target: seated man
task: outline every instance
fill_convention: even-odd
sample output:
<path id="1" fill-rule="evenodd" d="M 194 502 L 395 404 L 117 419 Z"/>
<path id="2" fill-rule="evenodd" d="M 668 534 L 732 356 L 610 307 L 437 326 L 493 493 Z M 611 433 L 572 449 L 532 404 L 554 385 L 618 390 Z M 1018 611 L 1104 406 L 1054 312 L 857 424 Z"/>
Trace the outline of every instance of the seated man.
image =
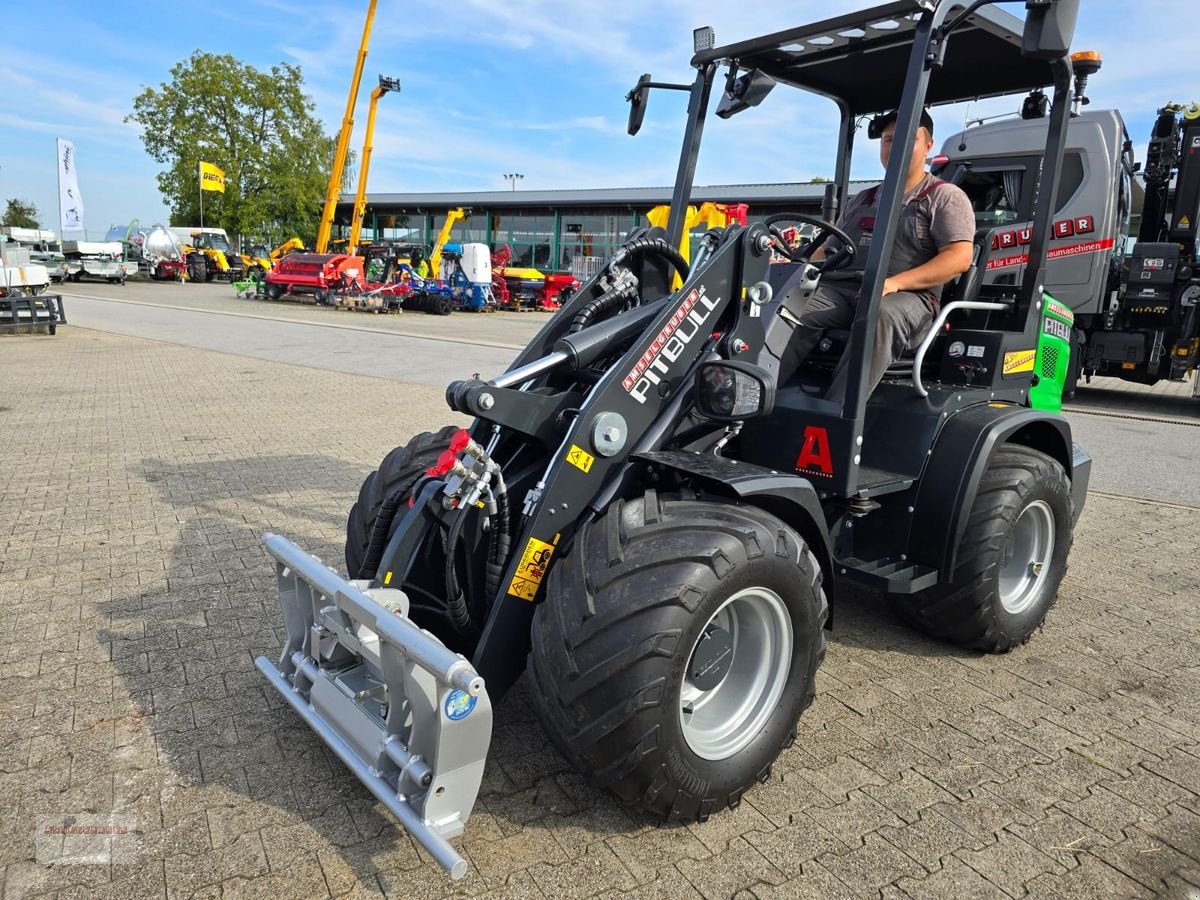
<path id="1" fill-rule="evenodd" d="M 970 200 L 962 190 L 925 171 L 925 161 L 933 146 L 933 122 L 927 111 L 923 111 L 914 145 L 910 150 L 904 196 L 892 252 L 887 264 L 871 362 L 868 393 L 874 389 L 890 364 L 921 344 L 936 314 L 942 286 L 968 269 L 972 263 L 975 220 Z M 781 363 L 779 384 L 783 384 L 818 343 L 825 328 L 850 328 L 861 287 L 861 277 L 876 221 L 881 185 L 860 192 L 845 206 L 836 224 L 856 242 L 857 255 L 850 272 L 857 272 L 859 279 L 823 281 L 804 308 L 796 309 L 789 304 L 789 285 L 784 286 L 780 306 L 799 319 Z M 880 159 L 886 169 L 891 152 L 897 113 L 893 112 L 880 119 L 881 133 Z M 846 389 L 848 358 L 843 353 L 825 398 L 843 403 Z M 821 247 L 813 255 L 814 262 L 828 255 Z"/>

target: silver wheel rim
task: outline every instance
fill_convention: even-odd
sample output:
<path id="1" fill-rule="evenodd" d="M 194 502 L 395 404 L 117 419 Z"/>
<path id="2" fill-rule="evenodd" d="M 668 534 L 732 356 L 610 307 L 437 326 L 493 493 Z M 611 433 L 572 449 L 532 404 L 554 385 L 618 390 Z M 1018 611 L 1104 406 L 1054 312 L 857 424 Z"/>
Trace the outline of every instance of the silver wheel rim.
<path id="1" fill-rule="evenodd" d="M 743 590 L 730 597 L 707 622 L 688 656 L 688 667 L 704 633 L 712 626 L 723 629 L 731 636 L 732 652 L 729 670 L 718 684 L 707 690 L 695 687 L 686 671 L 680 693 L 679 715 L 683 735 L 691 751 L 701 758 L 712 760 L 726 759 L 743 750 L 760 732 L 776 709 L 788 679 L 793 649 L 792 622 L 785 603 L 777 593 L 761 586 Z"/>
<path id="2" fill-rule="evenodd" d="M 1055 522 L 1053 512 L 1047 502 L 1038 500 L 1032 503 L 1022 511 L 1009 536 L 1005 549 L 999 577 L 1000 600 L 1005 611 L 1014 615 L 1023 613 L 1035 603 L 1049 574 L 1055 541 Z"/>

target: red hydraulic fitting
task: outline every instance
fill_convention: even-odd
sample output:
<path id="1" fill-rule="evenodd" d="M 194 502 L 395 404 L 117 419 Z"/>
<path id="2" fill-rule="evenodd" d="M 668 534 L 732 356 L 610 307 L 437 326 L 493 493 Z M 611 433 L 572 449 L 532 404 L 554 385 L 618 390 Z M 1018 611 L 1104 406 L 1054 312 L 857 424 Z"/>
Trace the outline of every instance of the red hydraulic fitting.
<path id="1" fill-rule="evenodd" d="M 447 450 L 440 455 L 434 468 L 430 470 L 435 476 L 441 476 L 446 474 L 453 470 L 458 461 L 458 454 L 452 450 Z"/>
<path id="2" fill-rule="evenodd" d="M 466 429 L 459 429 L 454 435 L 449 446 L 451 451 L 457 455 L 465 451 L 478 458 L 485 456 L 483 449 L 480 445 L 473 441 L 469 433 Z"/>

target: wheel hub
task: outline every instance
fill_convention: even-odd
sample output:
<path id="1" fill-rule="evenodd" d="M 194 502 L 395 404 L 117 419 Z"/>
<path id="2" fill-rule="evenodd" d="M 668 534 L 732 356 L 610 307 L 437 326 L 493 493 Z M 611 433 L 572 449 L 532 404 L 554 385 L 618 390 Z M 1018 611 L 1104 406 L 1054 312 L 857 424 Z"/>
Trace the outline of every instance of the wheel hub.
<path id="1" fill-rule="evenodd" d="M 701 637 L 693 653 L 689 669 L 689 680 L 698 690 L 707 691 L 717 686 L 727 675 L 732 665 L 733 651 L 733 642 L 731 632 L 716 626 L 710 626 Z"/>
<path id="2" fill-rule="evenodd" d="M 790 613 L 781 595 L 766 587 L 752 587 L 735 593 L 709 618 L 693 646 L 679 694 L 679 723 L 690 750 L 702 759 L 717 760 L 731 758 L 751 744 L 776 711 L 789 676 L 794 639 Z"/>
<path id="3" fill-rule="evenodd" d="M 1013 615 L 1023 614 L 1038 600 L 1049 573 L 1049 561 L 1053 555 L 1056 537 L 1053 511 L 1045 501 L 1038 500 L 1032 503 L 1021 512 L 1009 536 L 1002 554 L 999 575 L 999 591 L 1001 603 L 1005 611 Z"/>

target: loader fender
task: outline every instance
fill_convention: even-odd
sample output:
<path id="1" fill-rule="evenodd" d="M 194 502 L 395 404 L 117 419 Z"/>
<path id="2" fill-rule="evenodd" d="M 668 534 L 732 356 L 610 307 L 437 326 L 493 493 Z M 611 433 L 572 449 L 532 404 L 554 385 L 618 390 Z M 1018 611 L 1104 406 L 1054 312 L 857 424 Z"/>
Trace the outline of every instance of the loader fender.
<path id="1" fill-rule="evenodd" d="M 825 593 L 832 609 L 837 584 L 832 565 L 832 549 L 824 513 L 815 489 L 807 479 L 793 474 L 778 472 L 755 465 L 714 455 L 680 451 L 651 451 L 635 455 L 635 459 L 659 469 L 667 469 L 685 476 L 694 483 L 713 491 L 742 501 L 772 514 L 796 530 L 805 540 L 809 548 L 817 558 L 823 573 Z"/>
<path id="2" fill-rule="evenodd" d="M 1061 464 L 1072 485 L 1073 515 L 1077 519 L 1082 508 L 1090 469 L 1090 458 L 1072 443 L 1070 426 L 1062 416 L 1009 404 L 981 404 L 966 408 L 950 417 L 937 435 L 922 477 L 915 502 L 909 546 L 909 559 L 936 568 L 941 579 L 949 579 L 956 568 L 958 551 L 981 480 L 996 449 L 1006 444 L 1022 445 L 1046 454 Z"/>

